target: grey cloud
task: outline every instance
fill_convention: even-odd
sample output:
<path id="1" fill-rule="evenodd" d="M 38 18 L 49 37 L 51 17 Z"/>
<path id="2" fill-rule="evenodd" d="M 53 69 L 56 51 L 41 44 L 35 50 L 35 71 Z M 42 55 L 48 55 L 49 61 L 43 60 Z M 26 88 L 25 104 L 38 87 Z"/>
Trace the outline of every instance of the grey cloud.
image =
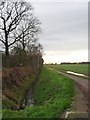
<path id="1" fill-rule="evenodd" d="M 44 47 L 45 50 L 65 51 L 85 49 L 87 49 L 88 37 L 87 32 L 88 34 L 88 6 L 87 8 L 86 4 L 78 3 L 62 3 L 64 4 L 58 3 L 52 3 L 46 2 L 48 3 L 36 3 L 32 4 L 35 5 L 35 13 L 40 19 L 42 23 L 42 28 L 43 32 L 40 38 L 40 41 Z"/>

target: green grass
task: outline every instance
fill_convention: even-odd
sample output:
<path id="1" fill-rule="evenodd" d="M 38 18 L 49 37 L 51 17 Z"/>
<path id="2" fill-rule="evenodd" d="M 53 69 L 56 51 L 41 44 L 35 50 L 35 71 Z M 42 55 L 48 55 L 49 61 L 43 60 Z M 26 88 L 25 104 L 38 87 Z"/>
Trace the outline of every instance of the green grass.
<path id="1" fill-rule="evenodd" d="M 35 89 L 34 100 L 35 98 L 35 105 L 32 107 L 27 107 L 23 110 L 18 111 L 4 110 L 3 111 L 3 117 L 6 118 L 40 118 L 40 119 L 41 120 L 41 118 L 55 118 L 59 118 L 63 111 L 64 113 L 65 109 L 69 108 L 71 104 L 71 99 L 74 94 L 73 83 L 73 81 L 66 77 L 59 74 L 54 71 L 50 70 L 47 68 L 43 68 L 43 69 L 40 76 L 40 80 L 39 80 Z"/>
<path id="2" fill-rule="evenodd" d="M 60 65 L 49 65 L 49 67 L 51 67 L 61 71 L 68 71 L 66 70 L 71 71 L 78 73 L 81 73 L 87 75 L 88 75 L 89 70 L 88 72 L 89 69 L 88 68 L 88 64 L 62 64 Z"/>

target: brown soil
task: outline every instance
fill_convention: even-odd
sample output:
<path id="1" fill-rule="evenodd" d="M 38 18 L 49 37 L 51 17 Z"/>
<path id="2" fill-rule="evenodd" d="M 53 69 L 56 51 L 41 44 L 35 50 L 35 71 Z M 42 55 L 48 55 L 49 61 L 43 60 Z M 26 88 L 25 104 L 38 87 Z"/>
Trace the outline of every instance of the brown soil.
<path id="1" fill-rule="evenodd" d="M 70 118 L 68 119 L 73 118 L 88 118 L 88 80 L 84 80 L 84 79 L 80 77 L 80 78 L 76 76 L 66 74 L 64 75 L 74 80 L 74 83 L 75 95 L 72 99 L 72 103 L 70 109 L 66 110 L 62 115 L 61 118 Z"/>
<path id="2" fill-rule="evenodd" d="M 73 111 L 80 112 L 87 112 L 88 110 L 88 100 L 83 93 L 82 90 L 81 91 L 77 85 L 73 85 L 75 86 L 75 97 L 74 95 L 73 100 L 72 107 L 73 105 L 72 109 Z"/>
<path id="3" fill-rule="evenodd" d="M 70 109 L 66 110 L 62 115 L 61 118 L 69 118 L 67 117 L 74 118 L 88 118 L 88 100 L 83 93 L 81 89 L 80 91 L 80 89 L 76 84 L 76 82 L 74 86 L 75 90 L 75 95 L 72 99 L 72 103 Z"/>

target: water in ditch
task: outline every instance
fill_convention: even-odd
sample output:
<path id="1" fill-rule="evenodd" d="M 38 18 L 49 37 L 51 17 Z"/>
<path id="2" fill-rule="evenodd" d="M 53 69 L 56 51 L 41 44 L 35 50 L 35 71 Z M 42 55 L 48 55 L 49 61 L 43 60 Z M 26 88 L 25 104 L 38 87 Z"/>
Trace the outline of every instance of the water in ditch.
<path id="1" fill-rule="evenodd" d="M 30 88 L 25 96 L 24 100 L 23 100 L 22 105 L 25 109 L 26 106 L 34 106 L 35 102 L 34 101 L 34 91 L 36 84 L 37 80 L 38 82 L 38 76 L 37 78 L 32 84 Z"/>
<path id="2" fill-rule="evenodd" d="M 34 104 L 33 93 L 31 89 L 27 94 L 24 100 L 23 101 L 23 106 L 26 106 L 24 107 L 29 106 L 34 106 Z"/>

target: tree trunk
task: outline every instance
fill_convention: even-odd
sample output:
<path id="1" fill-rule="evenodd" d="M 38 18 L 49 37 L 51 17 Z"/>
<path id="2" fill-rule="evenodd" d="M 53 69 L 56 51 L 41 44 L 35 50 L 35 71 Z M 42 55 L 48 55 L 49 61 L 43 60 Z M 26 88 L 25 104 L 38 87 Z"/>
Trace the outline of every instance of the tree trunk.
<path id="1" fill-rule="evenodd" d="M 8 35 L 6 29 L 5 31 L 5 52 L 6 56 L 9 56 L 9 50 L 8 39 Z"/>
<path id="2" fill-rule="evenodd" d="M 23 31 L 22 43 L 23 51 L 25 51 L 25 38 L 24 33 Z"/>
<path id="3" fill-rule="evenodd" d="M 9 48 L 7 44 L 5 47 L 5 52 L 6 56 L 9 56 Z"/>
<path id="4" fill-rule="evenodd" d="M 6 67 L 9 68 L 9 48 L 6 44 L 5 49 L 6 61 Z"/>

